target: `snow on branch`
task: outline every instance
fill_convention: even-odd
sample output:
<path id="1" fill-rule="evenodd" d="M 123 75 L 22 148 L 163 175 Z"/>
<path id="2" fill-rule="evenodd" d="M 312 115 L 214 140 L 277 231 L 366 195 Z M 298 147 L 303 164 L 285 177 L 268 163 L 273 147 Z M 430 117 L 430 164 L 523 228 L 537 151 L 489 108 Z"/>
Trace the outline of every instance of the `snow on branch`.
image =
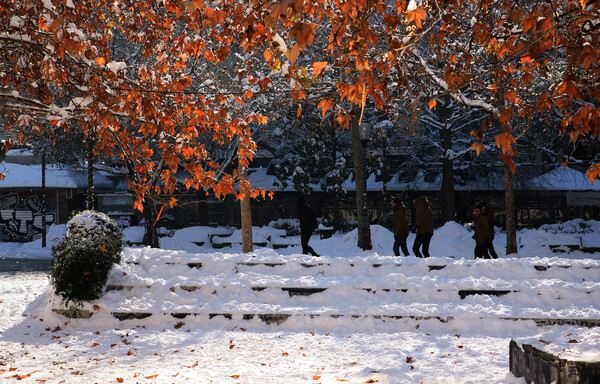
<path id="1" fill-rule="evenodd" d="M 452 92 L 447 83 L 447 82 L 437 76 L 431 69 L 425 61 L 417 50 L 411 50 L 415 55 L 426 72 L 434 81 L 441 88 L 452 98 L 457 102 L 461 104 L 469 107 L 478 108 L 495 114 L 499 113 L 497 109 L 492 105 L 483 100 L 479 99 L 470 99 L 461 94 L 459 94 Z"/>

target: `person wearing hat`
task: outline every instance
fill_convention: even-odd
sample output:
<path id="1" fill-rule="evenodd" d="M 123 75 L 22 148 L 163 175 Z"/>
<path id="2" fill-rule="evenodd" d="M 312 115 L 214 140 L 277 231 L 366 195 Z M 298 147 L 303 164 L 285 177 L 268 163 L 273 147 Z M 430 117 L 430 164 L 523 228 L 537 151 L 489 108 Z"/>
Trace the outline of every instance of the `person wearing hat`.
<path id="1" fill-rule="evenodd" d="M 490 256 L 488 252 L 488 241 L 491 241 L 491 234 L 490 227 L 488 219 L 482 212 L 482 206 L 478 204 L 474 207 L 473 213 L 475 216 L 474 229 L 474 233 L 473 237 L 476 242 L 476 246 L 474 252 L 474 257 L 475 259 L 479 258 L 490 259 Z"/>
<path id="2" fill-rule="evenodd" d="M 393 226 L 394 240 L 393 251 L 396 256 L 400 256 L 400 247 L 405 256 L 409 256 L 409 252 L 407 246 L 407 239 L 409 232 L 408 224 L 406 216 L 406 208 L 399 196 L 391 196 L 391 205 L 394 211 L 393 220 Z"/>

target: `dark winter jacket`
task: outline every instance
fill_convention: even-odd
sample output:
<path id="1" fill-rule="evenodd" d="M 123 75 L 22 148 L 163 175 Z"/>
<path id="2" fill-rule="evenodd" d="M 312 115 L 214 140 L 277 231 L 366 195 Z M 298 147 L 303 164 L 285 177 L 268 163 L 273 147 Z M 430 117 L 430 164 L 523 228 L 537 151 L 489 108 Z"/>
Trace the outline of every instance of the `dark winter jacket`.
<path id="1" fill-rule="evenodd" d="M 299 203 L 298 206 L 299 214 L 300 228 L 302 233 L 312 233 L 317 227 L 316 213 L 305 203 Z"/>
<path id="2" fill-rule="evenodd" d="M 481 213 L 475 218 L 474 227 L 474 234 L 473 238 L 475 239 L 477 246 L 485 246 L 490 239 L 491 241 L 491 229 L 488 218 L 485 214 Z"/>
<path id="3" fill-rule="evenodd" d="M 482 211 L 482 214 L 485 215 L 488 220 L 490 228 L 491 236 L 491 240 L 495 239 L 494 238 L 493 216 L 493 211 L 490 209 L 486 207 L 486 209 Z"/>
<path id="4" fill-rule="evenodd" d="M 399 203 L 394 209 L 393 222 L 393 230 L 395 239 L 403 238 L 407 238 L 409 233 L 408 222 L 407 223 L 406 212 L 407 210 L 403 203 Z"/>
<path id="5" fill-rule="evenodd" d="M 416 233 L 419 234 L 433 233 L 433 220 L 432 211 L 430 207 L 430 203 L 425 195 L 420 197 L 415 200 L 415 219 L 414 223 L 416 228 Z"/>

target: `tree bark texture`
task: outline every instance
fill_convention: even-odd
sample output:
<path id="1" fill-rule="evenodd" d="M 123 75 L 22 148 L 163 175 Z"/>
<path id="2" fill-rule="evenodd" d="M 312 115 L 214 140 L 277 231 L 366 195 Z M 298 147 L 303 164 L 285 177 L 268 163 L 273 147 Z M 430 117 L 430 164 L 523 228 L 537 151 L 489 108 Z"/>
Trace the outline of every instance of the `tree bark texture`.
<path id="1" fill-rule="evenodd" d="M 87 148 L 87 209 L 92 210 L 94 209 L 94 163 L 94 143 L 92 139 L 88 139 Z"/>
<path id="2" fill-rule="evenodd" d="M 333 225 L 334 231 L 339 231 L 341 228 L 341 216 L 340 209 L 338 191 L 331 191 L 331 195 L 333 200 Z M 335 120 L 332 114 L 328 130 L 328 134 L 330 135 L 332 144 L 331 152 L 333 157 L 333 164 L 336 164 L 337 160 L 337 152 L 336 129 Z"/>
<path id="3" fill-rule="evenodd" d="M 153 248 L 158 248 L 159 244 L 157 231 L 154 223 L 156 219 L 155 208 L 147 196 L 143 201 L 144 216 L 145 226 L 145 232 L 143 240 L 144 245 L 149 246 Z"/>
<path id="4" fill-rule="evenodd" d="M 252 252 L 253 250 L 252 221 L 250 196 L 246 195 L 240 202 L 240 212 L 242 231 L 242 251 L 245 253 Z M 240 183 L 247 182 L 248 180 L 248 168 L 241 165 L 241 164 L 238 160 L 238 174 Z"/>
<path id="5" fill-rule="evenodd" d="M 518 253 L 516 237 L 516 210 L 515 201 L 514 178 L 512 171 L 507 164 L 503 164 L 505 191 L 505 205 L 506 227 L 506 237 L 507 235 L 506 251 L 506 255 Z"/>
<path id="6" fill-rule="evenodd" d="M 455 201 L 454 178 L 453 161 L 448 156 L 448 152 L 452 147 L 452 131 L 447 125 L 446 128 L 441 130 L 442 143 L 442 147 L 444 151 L 444 155 L 442 159 L 442 171 L 441 206 L 443 223 L 456 220 L 455 213 Z"/>
<path id="7" fill-rule="evenodd" d="M 504 183 L 505 191 L 505 200 L 506 240 L 506 254 L 513 254 L 518 252 L 516 241 L 516 215 L 515 202 L 514 179 L 514 175 L 508 165 L 503 162 Z M 506 89 L 499 87 L 497 96 L 498 110 L 502 112 L 505 102 L 504 94 Z M 504 132 L 510 129 L 509 125 L 505 126 L 501 126 L 501 132 Z"/>
<path id="8" fill-rule="evenodd" d="M 354 171 L 356 190 L 357 218 L 358 222 L 358 239 L 357 246 L 364 250 L 368 250 L 372 249 L 371 237 L 368 213 L 367 207 L 366 162 L 365 149 L 362 144 L 360 138 L 358 126 L 358 117 L 352 118 L 351 127 L 354 164 Z"/>

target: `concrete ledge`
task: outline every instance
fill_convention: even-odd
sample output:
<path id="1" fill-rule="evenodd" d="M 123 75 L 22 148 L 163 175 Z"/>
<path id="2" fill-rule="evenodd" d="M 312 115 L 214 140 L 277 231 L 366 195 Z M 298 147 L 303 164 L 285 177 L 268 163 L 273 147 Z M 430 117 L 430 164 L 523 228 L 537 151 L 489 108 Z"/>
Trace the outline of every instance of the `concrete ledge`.
<path id="1" fill-rule="evenodd" d="M 500 317 L 501 320 L 522 321 L 534 321 L 537 326 L 566 325 L 572 325 L 584 327 L 589 328 L 596 327 L 600 327 L 600 319 L 592 319 L 570 318 L 536 318 L 514 317 Z"/>
<path id="2" fill-rule="evenodd" d="M 516 290 L 489 289 L 464 289 L 458 291 L 458 295 L 459 295 L 461 299 L 465 299 L 468 295 L 478 295 L 499 296 L 503 296 L 510 293 L 515 292 L 520 292 Z"/>
<path id="3" fill-rule="evenodd" d="M 52 309 L 52 311 L 68 318 L 79 318 L 88 319 L 92 317 L 93 313 L 94 312 L 86 310 L 66 309 Z"/>
<path id="4" fill-rule="evenodd" d="M 424 316 L 384 314 L 374 315 L 344 314 L 325 314 L 303 313 L 290 314 L 282 313 L 246 313 L 242 315 L 244 320 L 250 320 L 256 316 L 269 324 L 276 321 L 269 320 L 269 322 L 263 319 L 278 319 L 277 323 L 280 323 L 291 316 L 308 317 L 312 318 L 321 317 L 325 317 L 340 318 L 344 317 L 353 318 L 371 318 L 381 320 L 398 320 L 402 319 L 425 320 L 435 319 L 443 323 L 453 320 L 455 316 L 446 316 L 446 317 L 431 315 Z M 591 328 L 592 327 L 600 327 L 600 319 L 578 319 L 572 318 L 568 319 L 512 317 L 485 317 L 483 316 L 479 319 L 490 319 L 494 318 L 507 321 L 534 321 L 537 326 L 564 325 L 573 325 Z M 88 319 L 94 315 L 92 311 L 85 310 L 65 309 L 52 309 L 52 311 L 68 318 L 79 318 Z M 110 312 L 113 316 L 120 320 L 143 319 L 151 316 L 155 313 L 149 312 Z M 182 319 L 188 316 L 198 316 L 206 312 L 171 312 L 162 314 L 169 314 L 174 317 Z M 223 317 L 227 319 L 233 319 L 233 313 L 224 312 L 222 313 L 209 313 L 209 319 L 216 317 Z M 289 296 L 311 294 L 322 288 L 316 288 L 313 292 L 288 292 Z"/>
<path id="5" fill-rule="evenodd" d="M 510 372 L 517 377 L 524 377 L 527 383 L 546 384 L 589 384 L 600 383 L 600 362 L 588 362 L 563 359 L 526 344 L 520 345 L 512 339 L 509 345 L 509 362 Z"/>

